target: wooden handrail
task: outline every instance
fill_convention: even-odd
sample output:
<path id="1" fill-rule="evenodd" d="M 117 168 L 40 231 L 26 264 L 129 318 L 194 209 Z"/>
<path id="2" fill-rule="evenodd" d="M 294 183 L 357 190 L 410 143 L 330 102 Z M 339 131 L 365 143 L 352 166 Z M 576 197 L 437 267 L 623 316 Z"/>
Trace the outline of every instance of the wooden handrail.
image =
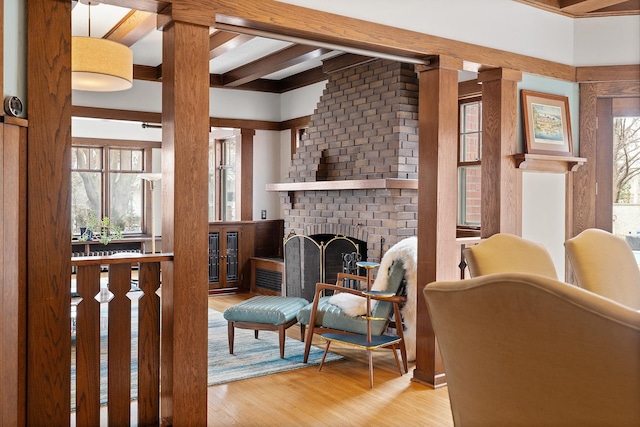
<path id="1" fill-rule="evenodd" d="M 94 265 L 128 264 L 173 261 L 173 254 L 171 253 L 150 254 L 130 253 L 119 253 L 105 256 L 79 256 L 71 258 L 71 266 Z"/>

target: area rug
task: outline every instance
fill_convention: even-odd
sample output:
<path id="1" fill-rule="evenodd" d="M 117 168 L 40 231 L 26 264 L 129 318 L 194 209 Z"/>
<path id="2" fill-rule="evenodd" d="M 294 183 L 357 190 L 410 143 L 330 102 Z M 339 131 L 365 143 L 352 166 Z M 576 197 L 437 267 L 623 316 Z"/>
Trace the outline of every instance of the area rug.
<path id="1" fill-rule="evenodd" d="M 209 308 L 209 347 L 208 382 L 210 386 L 234 381 L 302 368 L 320 363 L 324 350 L 316 347 L 311 347 L 308 363 L 303 363 L 304 349 L 304 342 L 286 337 L 284 359 L 280 359 L 278 333 L 269 331 L 259 331 L 259 339 L 255 340 L 253 330 L 235 329 L 234 355 L 229 354 L 227 332 L 227 323 L 222 314 Z M 325 363 L 342 359 L 343 357 L 333 353 L 328 353 Z M 293 329 L 300 329 L 296 324 Z"/>
<path id="2" fill-rule="evenodd" d="M 285 344 L 285 359 L 280 359 L 278 332 L 260 331 L 258 340 L 254 339 L 254 332 L 251 330 L 235 329 L 234 354 L 229 354 L 227 322 L 221 313 L 209 308 L 208 331 L 208 386 L 215 385 L 317 365 L 320 363 L 324 350 L 316 347 L 311 347 L 308 363 L 303 363 L 304 345 L 301 341 L 287 337 Z M 101 404 L 107 404 L 106 373 L 106 333 L 101 339 Z M 137 340 L 133 339 L 132 344 L 132 399 L 137 398 Z M 72 364 L 71 375 L 71 396 L 72 410 L 75 410 L 75 364 Z M 342 356 L 332 353 L 328 353 L 325 363 L 342 359 Z M 137 322 L 133 321 L 132 334 L 137 337 Z M 133 306 L 132 311 L 137 311 L 137 307 Z M 138 313 L 134 313 L 134 319 Z M 292 328 L 298 329 L 297 325 Z"/>

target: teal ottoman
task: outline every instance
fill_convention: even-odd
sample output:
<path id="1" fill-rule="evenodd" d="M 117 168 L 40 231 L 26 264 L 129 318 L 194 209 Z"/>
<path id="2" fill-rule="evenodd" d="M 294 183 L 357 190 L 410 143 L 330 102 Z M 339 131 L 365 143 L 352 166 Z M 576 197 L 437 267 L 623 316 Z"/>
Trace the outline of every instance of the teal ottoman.
<path id="1" fill-rule="evenodd" d="M 299 310 L 310 303 L 305 299 L 297 297 L 269 296 L 256 296 L 228 308 L 223 313 L 224 318 L 228 321 L 228 332 L 229 348 L 230 354 L 233 354 L 234 336 L 234 328 L 251 329 L 255 331 L 255 339 L 258 339 L 258 330 L 279 331 L 280 358 L 284 358 L 285 333 L 286 329 L 297 323 L 297 314 Z M 304 341 L 305 326 L 301 324 L 301 341 Z"/>

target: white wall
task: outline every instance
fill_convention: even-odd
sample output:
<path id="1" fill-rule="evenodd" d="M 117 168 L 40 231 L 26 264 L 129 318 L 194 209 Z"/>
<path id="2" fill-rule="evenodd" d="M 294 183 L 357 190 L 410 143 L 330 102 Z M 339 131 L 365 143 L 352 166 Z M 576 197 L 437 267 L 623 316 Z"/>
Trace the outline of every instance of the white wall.
<path id="1" fill-rule="evenodd" d="M 573 38 L 573 31 L 571 19 L 557 14 L 553 14 L 509 0 L 406 0 L 393 2 L 385 0 L 326 0 L 319 2 L 312 0 L 279 0 L 285 3 L 293 4 L 346 16 L 446 38 L 524 54 L 568 64 L 572 60 Z"/>
<path id="2" fill-rule="evenodd" d="M 280 116 L 282 121 L 288 120 L 313 114 L 317 104 L 326 86 L 327 81 L 324 81 L 298 89 L 283 93 L 281 96 L 280 105 Z"/>
<path id="3" fill-rule="evenodd" d="M 253 147 L 254 154 L 253 175 L 253 219 L 257 220 L 261 219 L 261 210 L 267 210 L 267 219 L 275 219 L 282 218 L 280 204 L 279 193 L 275 192 L 265 192 L 265 185 L 268 183 L 279 182 L 281 166 L 280 147 L 281 143 L 280 136 L 281 132 L 275 131 L 256 131 Z"/>
<path id="4" fill-rule="evenodd" d="M 575 28 L 574 65 L 578 66 L 623 65 L 640 64 L 640 17 L 636 16 L 610 17 L 583 19 L 577 19 L 574 23 Z"/>
<path id="5" fill-rule="evenodd" d="M 281 99 L 279 94 L 228 89 L 210 88 L 209 113 L 211 117 L 256 120 L 281 121 L 280 114 Z M 128 90 L 119 92 L 93 92 L 73 91 L 72 96 L 73 105 L 137 111 L 156 112 L 160 113 L 162 109 L 162 83 L 135 80 L 132 88 Z"/>
<path id="6" fill-rule="evenodd" d="M 4 91 L 2 99 L 7 96 L 17 96 L 23 101 L 24 111 L 21 116 L 25 118 L 28 111 L 26 85 L 26 0 L 4 0 L 4 66 L 4 76 L 0 76 L 4 81 Z"/>
<path id="7" fill-rule="evenodd" d="M 522 206 L 522 237 L 529 240 L 543 244 L 550 253 L 553 260 L 560 280 L 564 280 L 565 260 L 564 242 L 565 238 L 565 202 L 566 194 L 565 173 L 522 172 L 522 191 L 523 195 Z"/>
<path id="8" fill-rule="evenodd" d="M 387 0 L 324 0 L 320 2 L 313 0 L 277 0 L 282 2 L 324 11 L 464 42 L 485 46 L 571 65 L 602 65 L 638 63 L 640 52 L 640 19 L 636 16 L 628 17 L 575 19 L 551 13 L 511 0 L 406 0 L 391 2 Z"/>
<path id="9" fill-rule="evenodd" d="M 125 140 L 136 140 L 162 142 L 162 130 L 155 128 L 142 128 L 141 123 L 137 122 L 106 120 L 102 119 L 72 117 L 72 137 L 103 138 Z"/>

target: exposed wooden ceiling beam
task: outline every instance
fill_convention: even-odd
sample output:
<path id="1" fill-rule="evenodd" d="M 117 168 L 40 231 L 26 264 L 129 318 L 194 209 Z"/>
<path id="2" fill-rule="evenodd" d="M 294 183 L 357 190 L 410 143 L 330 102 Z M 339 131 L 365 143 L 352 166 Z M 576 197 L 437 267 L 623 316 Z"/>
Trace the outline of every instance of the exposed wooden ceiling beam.
<path id="1" fill-rule="evenodd" d="M 514 0 L 516 1 L 549 11 L 572 17 L 588 17 L 611 16 L 636 15 L 640 14 L 640 0 Z"/>
<path id="2" fill-rule="evenodd" d="M 136 121 L 152 123 L 161 123 L 162 115 L 161 113 L 148 112 L 101 108 L 81 106 L 72 106 L 71 113 L 73 117 L 82 117 L 106 119 L 113 120 L 132 121 Z"/>
<path id="3" fill-rule="evenodd" d="M 153 0 L 95 0 L 99 3 L 108 4 L 125 8 L 129 9 L 133 9 L 141 11 L 145 11 L 154 13 L 158 13 L 164 9 L 172 3 L 168 2 Z"/>
<path id="4" fill-rule="evenodd" d="M 278 86 L 278 93 L 283 93 L 292 90 L 307 86 L 311 84 L 317 83 L 328 79 L 328 75 L 323 71 L 322 67 L 318 67 L 287 77 L 277 82 Z"/>
<path id="5" fill-rule="evenodd" d="M 328 49 L 314 47 L 302 45 L 295 45 L 279 51 L 248 64 L 237 68 L 228 72 L 223 75 L 223 82 L 226 87 L 236 87 L 270 74 L 317 57 L 329 52 Z"/>
<path id="6" fill-rule="evenodd" d="M 604 8 L 610 6 L 626 2 L 626 0 L 560 0 L 560 10 L 573 15 L 584 15 Z"/>
<path id="7" fill-rule="evenodd" d="M 324 61 L 323 66 L 323 71 L 328 74 L 331 73 L 348 68 L 349 68 L 369 62 L 375 59 L 375 58 L 367 56 L 348 53 L 344 53 L 346 54 L 339 55 Z"/>
<path id="8" fill-rule="evenodd" d="M 640 0 L 628 0 L 618 4 L 603 8 L 593 13 L 597 13 L 600 15 L 614 16 L 629 15 L 636 15 L 640 14 Z"/>
<path id="9" fill-rule="evenodd" d="M 148 123 L 162 123 L 162 113 L 115 109 L 99 108 L 73 105 L 71 108 L 71 113 L 73 117 L 98 118 L 108 120 L 115 120 L 130 121 Z M 251 120 L 210 117 L 209 121 L 211 127 L 222 127 L 249 128 L 263 130 L 284 130 L 289 128 L 293 122 L 298 121 L 308 122 L 308 116 L 291 120 L 283 122 L 260 120 Z M 74 140 L 79 141 L 75 137 Z"/>
<path id="10" fill-rule="evenodd" d="M 242 73 L 253 73 L 253 76 L 269 74 L 295 64 L 326 53 L 326 50 L 297 45 L 261 59 L 247 66 L 240 67 L 232 72 L 237 71 L 242 77 Z M 245 75 L 243 79 L 244 83 L 233 82 L 235 89 L 277 93 L 281 93 L 321 81 L 327 78 L 319 67 L 286 78 L 279 81 L 249 77 Z M 104 38 L 130 46 L 156 28 L 157 14 L 132 10 L 111 29 L 107 33 Z M 254 38 L 254 36 L 223 31 L 214 31 L 210 37 L 210 58 L 212 59 Z M 134 79 L 138 80 L 158 82 L 162 80 L 162 64 L 156 66 L 134 65 Z M 210 87 L 225 87 L 224 82 L 228 75 L 210 74 Z M 255 72 L 255 69 L 268 70 L 264 72 Z"/>
<path id="11" fill-rule="evenodd" d="M 244 34 L 240 34 L 223 31 L 217 31 L 210 35 L 210 60 L 225 53 L 245 43 L 254 38 L 254 36 Z"/>
<path id="12" fill-rule="evenodd" d="M 134 80 L 155 81 L 161 81 L 162 77 L 162 65 L 154 66 L 156 67 L 151 66 L 137 65 L 134 64 L 133 72 L 133 76 Z"/>
<path id="13" fill-rule="evenodd" d="M 322 67 L 316 67 L 290 76 L 280 80 L 258 79 L 235 87 L 234 89 L 276 93 L 283 93 L 326 80 L 329 77 L 324 72 Z M 210 87 L 224 88 L 226 86 L 222 84 L 222 75 L 217 75 L 211 74 Z"/>
<path id="14" fill-rule="evenodd" d="M 156 29 L 156 22 L 157 18 L 155 13 L 132 10 L 120 20 L 114 27 L 105 34 L 103 38 L 120 43 L 129 47 L 137 42 Z"/>
<path id="15" fill-rule="evenodd" d="M 275 93 L 282 93 L 322 81 L 327 79 L 327 75 L 323 72 L 322 67 L 318 67 L 290 76 L 278 81 L 276 80 L 258 79 L 235 87 L 235 89 Z M 162 79 L 162 65 L 156 67 L 140 65 L 134 65 L 134 80 L 139 80 L 155 82 L 160 82 Z M 223 80 L 223 76 L 219 74 L 210 74 L 210 87 L 215 88 L 224 88 Z"/>

